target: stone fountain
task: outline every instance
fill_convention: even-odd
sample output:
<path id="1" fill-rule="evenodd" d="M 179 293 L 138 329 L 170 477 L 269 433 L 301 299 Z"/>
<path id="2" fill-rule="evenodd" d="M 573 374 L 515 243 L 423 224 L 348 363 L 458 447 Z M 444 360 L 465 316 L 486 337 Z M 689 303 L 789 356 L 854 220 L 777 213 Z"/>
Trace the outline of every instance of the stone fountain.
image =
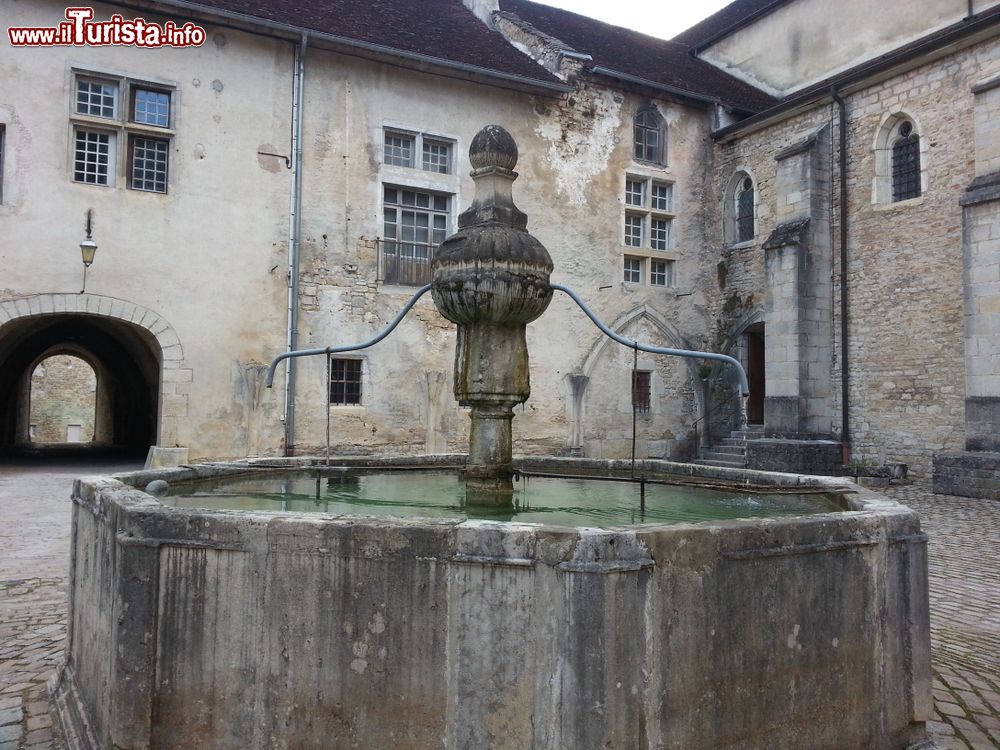
<path id="1" fill-rule="evenodd" d="M 358 507 L 346 514 L 173 507 L 142 491 L 157 482 L 197 488 L 207 479 L 308 478 L 316 484 L 350 470 L 441 465 L 449 456 L 252 460 L 76 480 L 74 487 L 70 605 L 66 660 L 51 687 L 69 750 L 215 749 L 220 750 L 421 750 L 609 748 L 915 750 L 926 748 L 925 722 L 932 717 L 926 545 L 916 513 L 842 480 L 642 461 L 644 473 L 667 480 L 696 472 L 717 482 L 830 492 L 840 511 L 804 516 L 672 524 L 634 522 L 600 527 L 488 521 L 467 517 L 373 517 Z M 525 326 L 545 311 L 553 290 L 572 291 L 548 281 L 553 264 L 511 199 L 517 148 L 507 131 L 491 125 L 477 135 L 470 150 L 477 196 L 436 260 L 432 294 L 442 314 L 458 324 L 455 395 L 472 406 L 466 503 L 494 506 L 510 504 L 513 468 L 564 474 L 591 471 L 606 481 L 614 462 L 538 457 L 511 462 L 512 408 L 530 395 Z M 288 353 L 284 357 L 363 349 L 381 342 L 429 287 L 423 288 L 380 336 L 365 344 Z M 647 352 L 728 359 L 718 355 L 646 347 Z"/>
<path id="2" fill-rule="evenodd" d="M 443 316 L 458 325 L 454 375 L 456 399 L 471 406 L 469 455 L 466 470 L 467 503 L 474 505 L 509 505 L 512 501 L 512 431 L 513 407 L 527 400 L 530 394 L 529 362 L 525 327 L 545 311 L 553 295 L 548 281 L 554 265 L 545 247 L 526 230 L 528 217 L 515 206 L 511 195 L 518 153 L 514 138 L 500 126 L 490 124 L 473 137 L 469 154 L 476 191 L 472 205 L 459 216 L 458 231 L 443 242 L 434 261 L 433 301 Z"/>

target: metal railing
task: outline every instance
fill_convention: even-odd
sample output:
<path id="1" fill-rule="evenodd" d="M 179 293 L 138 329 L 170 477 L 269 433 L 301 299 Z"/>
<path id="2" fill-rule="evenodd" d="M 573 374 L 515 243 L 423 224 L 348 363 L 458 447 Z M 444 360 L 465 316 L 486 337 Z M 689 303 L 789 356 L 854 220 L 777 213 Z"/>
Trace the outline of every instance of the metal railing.
<path id="1" fill-rule="evenodd" d="M 381 239 L 378 243 L 379 265 L 379 280 L 386 283 L 407 286 L 422 286 L 431 282 L 433 278 L 431 265 L 437 249 L 436 244 L 405 242 Z"/>

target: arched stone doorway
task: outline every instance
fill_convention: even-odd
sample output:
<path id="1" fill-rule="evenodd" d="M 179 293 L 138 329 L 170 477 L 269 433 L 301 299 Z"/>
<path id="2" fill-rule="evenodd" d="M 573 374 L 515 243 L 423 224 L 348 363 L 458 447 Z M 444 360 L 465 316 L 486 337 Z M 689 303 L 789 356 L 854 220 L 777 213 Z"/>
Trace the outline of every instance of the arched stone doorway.
<path id="1" fill-rule="evenodd" d="M 14 450 L 30 446 L 30 407 L 31 375 L 39 363 L 55 354 L 72 354 L 85 360 L 94 370 L 96 381 L 95 443 L 115 449 L 139 455 L 177 429 L 161 419 L 164 384 L 169 378 L 169 370 L 177 370 L 182 359 L 181 346 L 171 327 L 154 312 L 121 300 L 93 295 L 39 295 L 0 303 L 0 450 Z"/>
<path id="2" fill-rule="evenodd" d="M 71 350 L 60 350 L 48 354 L 34 366 L 30 375 L 29 438 L 32 443 L 38 445 L 61 444 L 89 444 L 97 441 L 96 431 L 97 419 L 97 373 L 84 354 Z"/>

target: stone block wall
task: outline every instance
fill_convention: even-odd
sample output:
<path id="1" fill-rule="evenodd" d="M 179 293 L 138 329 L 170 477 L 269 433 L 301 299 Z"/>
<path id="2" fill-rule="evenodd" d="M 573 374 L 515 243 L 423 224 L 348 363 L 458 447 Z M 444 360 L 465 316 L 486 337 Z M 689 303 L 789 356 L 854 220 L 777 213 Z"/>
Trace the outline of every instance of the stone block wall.
<path id="1" fill-rule="evenodd" d="M 30 423 L 33 434 L 31 440 L 36 443 L 91 442 L 95 436 L 96 390 L 97 385 L 95 372 L 86 362 L 78 357 L 66 355 L 55 355 L 44 360 L 36 367 L 31 377 Z"/>
<path id="2" fill-rule="evenodd" d="M 977 363 L 966 365 L 963 295 L 963 213 L 960 201 L 975 175 L 971 144 L 988 164 L 1000 150 L 990 129 L 996 118 L 973 101 L 993 102 L 992 90 L 973 95 L 973 88 L 1000 74 L 1000 41 L 985 41 L 845 96 L 847 111 L 849 371 L 849 439 L 854 459 L 908 463 L 914 476 L 929 476 L 934 452 L 960 450 L 965 440 L 966 370 L 991 378 L 996 357 L 976 355 Z M 775 157 L 830 123 L 828 201 L 825 213 L 813 203 L 809 239 L 829 241 L 830 264 L 821 270 L 829 280 L 831 354 L 828 364 L 815 363 L 815 374 L 828 367 L 832 434 L 840 439 L 841 398 L 839 169 L 838 107 L 826 99 L 815 108 L 775 124 L 720 141 L 716 148 L 713 188 L 721 207 L 708 209 L 707 243 L 717 248 L 726 271 L 719 304 L 732 289 L 761 300 L 767 288 L 762 244 L 779 226 L 805 211 L 804 196 L 790 188 L 802 169 L 790 169 L 783 177 Z M 880 129 L 895 115 L 911 118 L 921 139 L 923 195 L 893 204 L 879 201 L 876 146 Z M 738 169 L 753 175 L 757 191 L 756 238 L 753 244 L 726 247 L 722 241 L 721 203 L 727 182 Z M 974 229 L 978 253 L 994 253 L 999 238 L 986 215 Z M 768 396 L 785 396 L 779 371 L 768 360 Z M 982 263 L 977 284 L 992 283 L 990 263 Z M 823 318 L 822 305 L 804 304 L 807 316 Z M 983 291 L 976 293 L 977 306 L 993 304 Z M 778 333 L 765 313 L 766 337 Z M 975 121 L 985 123 L 986 131 L 974 136 Z M 768 354 L 781 356 L 781 346 Z M 774 289 L 775 298 L 788 290 Z M 810 278 L 820 284 L 820 272 Z"/>
<path id="3" fill-rule="evenodd" d="M 934 459 L 933 489 L 935 493 L 1000 500 L 1000 452 L 967 452 L 945 452 L 937 454 Z"/>

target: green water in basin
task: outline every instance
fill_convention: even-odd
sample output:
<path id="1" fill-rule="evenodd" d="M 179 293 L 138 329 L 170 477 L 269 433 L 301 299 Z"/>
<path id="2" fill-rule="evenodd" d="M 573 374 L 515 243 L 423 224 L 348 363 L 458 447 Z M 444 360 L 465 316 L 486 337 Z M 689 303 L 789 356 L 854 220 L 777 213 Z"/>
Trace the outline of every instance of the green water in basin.
<path id="1" fill-rule="evenodd" d="M 366 472 L 351 470 L 332 474 L 302 473 L 233 478 L 172 487 L 169 493 L 159 498 L 163 504 L 183 508 L 309 512 L 407 518 L 458 519 L 471 518 L 582 527 L 612 527 L 643 523 L 681 523 L 744 518 L 794 516 L 842 511 L 832 496 L 825 494 L 763 494 L 736 489 L 722 490 L 654 482 L 641 483 L 607 479 L 524 477 L 514 483 L 514 508 L 501 510 L 465 506 L 465 484 L 454 471 L 384 471 Z"/>

